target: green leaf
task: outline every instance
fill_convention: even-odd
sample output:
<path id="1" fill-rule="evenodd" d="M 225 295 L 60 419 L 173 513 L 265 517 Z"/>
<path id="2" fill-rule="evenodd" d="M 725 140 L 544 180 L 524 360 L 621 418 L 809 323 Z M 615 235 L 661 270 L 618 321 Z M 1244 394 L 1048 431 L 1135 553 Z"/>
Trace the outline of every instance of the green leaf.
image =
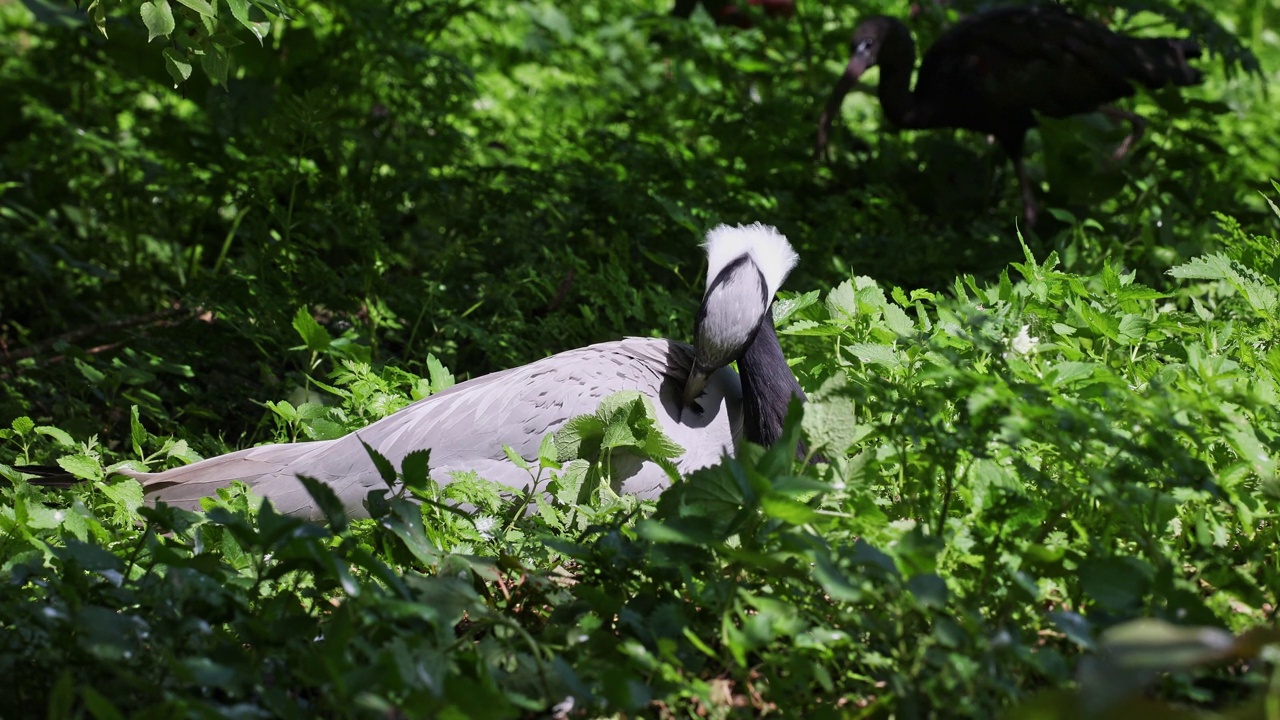
<path id="1" fill-rule="evenodd" d="M 300 307 L 294 317 L 292 325 L 302 340 L 306 349 L 315 352 L 320 352 L 328 349 L 333 341 L 327 330 L 316 321 L 306 307 Z"/>
<path id="2" fill-rule="evenodd" d="M 528 471 L 533 471 L 533 465 L 522 457 L 514 448 L 509 445 L 503 444 L 503 450 L 508 460 L 523 470 Z"/>
<path id="3" fill-rule="evenodd" d="M 297 477 L 326 519 L 330 527 L 335 534 L 340 534 L 347 528 L 348 520 L 345 508 L 332 487 L 321 481 L 304 474 L 298 474 Z"/>
<path id="4" fill-rule="evenodd" d="M 57 459 L 58 465 L 77 478 L 89 480 L 95 480 L 103 478 L 103 473 L 99 459 L 83 454 L 65 456 Z"/>
<path id="5" fill-rule="evenodd" d="M 202 67 L 212 83 L 226 88 L 229 65 L 227 52 L 220 46 L 211 42 L 207 42 L 203 44 L 205 51 L 200 58 Z"/>
<path id="6" fill-rule="evenodd" d="M 802 525 L 812 522 L 820 516 L 815 509 L 804 503 L 777 493 L 768 493 L 761 498 L 761 509 L 769 516 L 794 525 Z"/>
<path id="7" fill-rule="evenodd" d="M 247 29 L 262 43 L 270 27 L 270 23 L 265 21 L 257 22 L 250 19 L 249 11 L 250 5 L 248 0 L 226 0 L 234 19 Z"/>
<path id="8" fill-rule="evenodd" d="M 226 3 L 234 18 L 243 25 L 249 27 L 249 0 L 226 0 Z"/>
<path id="9" fill-rule="evenodd" d="M 805 407 L 801 421 L 802 429 L 813 445 L 813 450 L 822 449 L 832 453 L 842 454 L 852 446 L 859 433 L 854 400 L 845 393 L 846 383 L 843 375 L 837 375 L 827 380 Z"/>
<path id="10" fill-rule="evenodd" d="M 167 0 L 152 0 L 141 4 L 140 14 L 144 24 L 148 31 L 148 43 L 158 37 L 168 38 L 175 28 L 175 23 L 171 8 Z"/>
<path id="11" fill-rule="evenodd" d="M 36 433 L 45 436 L 50 437 L 64 447 L 68 447 L 75 448 L 77 445 L 70 435 L 66 432 L 58 428 L 50 426 L 40 426 L 35 429 Z"/>
<path id="12" fill-rule="evenodd" d="M 394 489 L 397 481 L 397 476 L 394 467 L 388 459 L 362 440 L 361 443 L 378 471 L 380 476 L 388 486 Z"/>
<path id="13" fill-rule="evenodd" d="M 193 10 L 203 16 L 211 18 L 216 17 L 216 7 L 205 0 L 176 0 L 181 4 Z"/>
<path id="14" fill-rule="evenodd" d="M 190 77 L 192 70 L 192 66 L 185 53 L 173 47 L 166 47 L 162 52 L 165 63 L 166 69 L 176 84 L 180 84 L 186 81 Z"/>
<path id="15" fill-rule="evenodd" d="M 132 447 L 134 454 L 140 458 L 144 457 L 142 446 L 148 441 L 148 434 L 140 420 L 140 411 L 138 405 L 132 405 L 130 409 L 130 422 Z"/>
<path id="16" fill-rule="evenodd" d="M 455 378 L 434 355 L 429 353 L 427 357 L 428 375 L 430 379 L 430 391 L 432 395 L 455 385 Z"/>
<path id="17" fill-rule="evenodd" d="M 549 433 L 544 436 L 540 445 L 538 455 L 540 467 L 543 469 L 559 470 L 561 466 L 558 460 L 558 454 L 554 434 Z"/>
<path id="18" fill-rule="evenodd" d="M 24 436 L 35 427 L 34 423 L 28 416 L 21 416 L 11 420 L 11 427 L 20 437 Z"/>
<path id="19" fill-rule="evenodd" d="M 427 488 L 430 481 L 430 449 L 421 449 L 407 453 L 401 462 L 401 472 L 405 485 L 412 491 L 423 491 Z"/>
<path id="20" fill-rule="evenodd" d="M 129 515 L 134 515 L 143 504 L 144 498 L 142 485 L 135 480 L 126 478 L 111 484 L 103 484 L 99 486 L 105 496 Z"/>

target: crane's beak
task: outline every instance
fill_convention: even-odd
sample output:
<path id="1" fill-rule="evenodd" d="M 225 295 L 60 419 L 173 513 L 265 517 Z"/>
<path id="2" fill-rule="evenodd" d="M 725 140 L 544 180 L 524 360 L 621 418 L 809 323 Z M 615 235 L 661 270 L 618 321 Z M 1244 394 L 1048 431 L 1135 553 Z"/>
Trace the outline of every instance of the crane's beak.
<path id="1" fill-rule="evenodd" d="M 682 408 L 688 408 L 692 406 L 694 402 L 704 391 L 709 381 L 710 373 L 706 369 L 701 367 L 695 361 L 695 366 L 690 372 L 685 384 L 682 397 Z"/>

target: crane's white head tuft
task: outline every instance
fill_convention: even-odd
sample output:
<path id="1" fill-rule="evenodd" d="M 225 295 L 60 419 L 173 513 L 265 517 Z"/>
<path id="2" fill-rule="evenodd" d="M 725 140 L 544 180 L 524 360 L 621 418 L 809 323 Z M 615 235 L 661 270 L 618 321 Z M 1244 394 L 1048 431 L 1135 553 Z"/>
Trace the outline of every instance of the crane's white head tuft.
<path id="1" fill-rule="evenodd" d="M 772 227 L 757 223 L 752 225 L 733 227 L 721 225 L 707 233 L 706 247 L 708 254 L 707 286 L 695 325 L 695 353 L 694 364 L 684 390 L 684 405 L 690 406 L 714 371 L 740 358 L 753 341 L 762 323 L 771 322 L 768 311 L 777 290 L 798 261 L 798 257 L 784 236 Z"/>
<path id="2" fill-rule="evenodd" d="M 771 299 L 798 262 L 798 256 L 785 237 L 774 227 L 757 222 L 751 225 L 734 227 L 722 224 L 707 232 L 705 244 L 708 256 L 707 289 L 710 289 L 715 280 L 726 267 L 743 255 L 747 255 L 765 277 L 767 297 Z"/>

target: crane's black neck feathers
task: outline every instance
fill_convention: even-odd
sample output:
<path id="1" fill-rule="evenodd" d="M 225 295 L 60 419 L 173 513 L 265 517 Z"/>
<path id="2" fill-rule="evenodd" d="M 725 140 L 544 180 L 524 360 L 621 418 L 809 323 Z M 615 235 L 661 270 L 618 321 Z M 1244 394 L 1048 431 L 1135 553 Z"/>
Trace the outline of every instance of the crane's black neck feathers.
<path id="1" fill-rule="evenodd" d="M 770 314 L 766 314 L 755 334 L 754 340 L 738 362 L 743 391 L 744 431 L 747 440 L 767 447 L 772 445 L 781 437 L 785 418 L 792 396 L 805 401 L 806 396 L 790 368 L 782 351 Z"/>

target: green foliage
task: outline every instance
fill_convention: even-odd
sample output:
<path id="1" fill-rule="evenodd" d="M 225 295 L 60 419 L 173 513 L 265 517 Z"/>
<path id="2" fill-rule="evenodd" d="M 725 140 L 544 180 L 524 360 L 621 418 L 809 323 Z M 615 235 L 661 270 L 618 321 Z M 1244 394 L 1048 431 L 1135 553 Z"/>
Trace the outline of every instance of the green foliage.
<path id="1" fill-rule="evenodd" d="M 1047 123 L 1032 138 L 1031 167 L 1049 215 L 1025 238 L 1014 227 L 1019 205 L 1005 162 L 974 134 L 890 132 L 869 94 L 847 99 L 831 165 L 809 159 L 818 110 L 846 58 L 849 28 L 864 13 L 907 14 L 907 2 L 799 3 L 796 18 L 742 32 L 665 18 L 669 3 L 458 1 L 278 5 L 240 0 L 0 4 L 0 128 L 0 509 L 0 670 L 9 679 L 0 715 L 183 717 L 789 716 L 1264 717 L 1274 703 L 1280 351 L 1280 252 L 1274 184 L 1280 107 L 1258 87 L 1279 60 L 1274 3 L 1080 2 L 1076 8 L 1140 34 L 1195 34 L 1212 53 L 1203 88 L 1137 97 L 1130 106 L 1153 122 L 1123 163 L 1108 159 L 1122 131 L 1096 116 Z M 302 524 L 229 487 L 201 513 L 151 508 L 117 469 L 173 466 L 254 443 L 336 438 L 452 385 L 459 380 L 626 333 L 688 339 L 701 285 L 700 233 L 714 223 L 761 220 L 781 227 L 804 259 L 773 316 L 810 403 L 792 412 L 783 441 L 680 479 L 655 505 L 609 491 L 610 467 L 625 453 L 667 461 L 680 452 L 654 423 L 648 398 L 618 395 L 514 462 L 529 471 L 531 491 L 517 497 L 471 472 L 434 484 L 425 451 L 379 467 L 403 492 L 369 500 L 374 520 L 349 521 L 323 485 L 305 480 L 329 522 Z M 923 3 L 912 28 L 923 47 L 972 3 Z M 67 492 L 33 487 L 41 464 L 82 482 Z M 795 459 L 801 441 L 817 463 Z"/>

